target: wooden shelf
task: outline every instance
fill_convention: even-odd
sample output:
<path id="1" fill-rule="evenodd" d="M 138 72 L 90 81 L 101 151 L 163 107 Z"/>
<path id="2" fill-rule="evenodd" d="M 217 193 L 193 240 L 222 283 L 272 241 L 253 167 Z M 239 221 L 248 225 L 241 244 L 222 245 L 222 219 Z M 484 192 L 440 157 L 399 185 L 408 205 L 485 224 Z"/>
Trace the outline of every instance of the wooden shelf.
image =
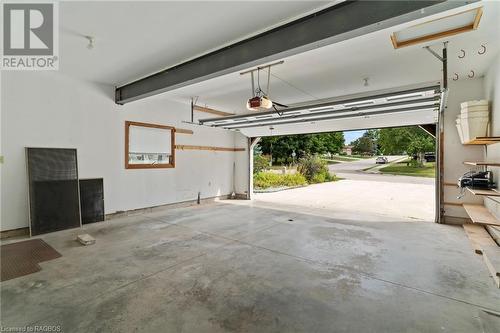
<path id="1" fill-rule="evenodd" d="M 467 142 L 463 143 L 465 145 L 487 145 L 494 144 L 500 142 L 500 138 L 499 136 L 496 136 L 492 137 L 477 137 Z"/>
<path id="2" fill-rule="evenodd" d="M 464 161 L 463 163 L 467 165 L 480 166 L 500 166 L 500 162 L 481 161 L 480 161 Z"/>
<path id="3" fill-rule="evenodd" d="M 463 206 L 469 216 L 474 223 L 479 224 L 491 225 L 500 226 L 500 222 L 490 213 L 484 205 L 478 204 L 463 204 Z"/>
<path id="4" fill-rule="evenodd" d="M 500 288 L 500 248 L 491 237 L 482 225 L 468 224 L 463 224 L 464 230 L 468 238 L 475 253 L 481 255 L 492 277 L 497 288 Z"/>
<path id="5" fill-rule="evenodd" d="M 486 196 L 499 196 L 500 198 L 500 192 L 494 189 L 475 189 L 467 188 L 468 191 L 475 195 Z"/>
<path id="6" fill-rule="evenodd" d="M 475 253 L 479 254 L 483 254 L 483 247 L 495 246 L 497 245 L 482 225 L 467 224 L 463 224 L 464 231 L 469 239 L 472 247 L 473 247 Z"/>

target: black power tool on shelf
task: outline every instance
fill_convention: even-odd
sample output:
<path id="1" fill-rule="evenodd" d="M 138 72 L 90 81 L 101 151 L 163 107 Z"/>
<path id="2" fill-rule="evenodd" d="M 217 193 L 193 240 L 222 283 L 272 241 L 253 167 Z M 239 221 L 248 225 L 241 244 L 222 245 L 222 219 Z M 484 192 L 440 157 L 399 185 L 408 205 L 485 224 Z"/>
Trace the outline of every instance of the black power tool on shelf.
<path id="1" fill-rule="evenodd" d="M 461 189 L 460 196 L 459 194 L 459 199 L 463 197 L 465 193 L 465 188 L 478 189 L 490 189 L 495 188 L 496 184 L 493 181 L 493 175 L 491 171 L 469 171 L 460 177 L 457 184 Z"/>

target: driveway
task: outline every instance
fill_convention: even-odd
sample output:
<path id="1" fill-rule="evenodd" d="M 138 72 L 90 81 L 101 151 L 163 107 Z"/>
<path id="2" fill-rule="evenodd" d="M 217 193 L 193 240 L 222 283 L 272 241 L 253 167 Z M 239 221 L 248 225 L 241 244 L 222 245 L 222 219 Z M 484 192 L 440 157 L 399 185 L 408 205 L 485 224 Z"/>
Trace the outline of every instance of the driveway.
<path id="1" fill-rule="evenodd" d="M 272 193 L 259 193 L 254 195 L 256 204 L 270 207 L 276 205 L 286 205 L 290 210 L 322 212 L 322 215 L 337 218 L 352 217 L 355 211 L 360 220 L 366 221 L 383 218 L 389 221 L 434 221 L 434 206 L 435 190 L 433 178 L 389 175 L 363 172 L 366 168 L 375 165 L 375 158 L 329 165 L 330 171 L 343 179 L 339 181 L 312 185 L 306 187 Z M 396 161 L 404 156 L 388 156 L 389 161 Z"/>

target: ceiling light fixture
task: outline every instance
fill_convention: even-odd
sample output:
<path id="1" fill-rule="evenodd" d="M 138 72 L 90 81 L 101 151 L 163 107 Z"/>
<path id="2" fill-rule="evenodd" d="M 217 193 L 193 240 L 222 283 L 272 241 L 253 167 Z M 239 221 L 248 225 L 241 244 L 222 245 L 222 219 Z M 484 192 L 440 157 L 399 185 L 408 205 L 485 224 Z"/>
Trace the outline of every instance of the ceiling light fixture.
<path id="1" fill-rule="evenodd" d="M 95 38 L 91 36 L 84 36 L 88 41 L 87 49 L 92 50 L 94 48 Z"/>

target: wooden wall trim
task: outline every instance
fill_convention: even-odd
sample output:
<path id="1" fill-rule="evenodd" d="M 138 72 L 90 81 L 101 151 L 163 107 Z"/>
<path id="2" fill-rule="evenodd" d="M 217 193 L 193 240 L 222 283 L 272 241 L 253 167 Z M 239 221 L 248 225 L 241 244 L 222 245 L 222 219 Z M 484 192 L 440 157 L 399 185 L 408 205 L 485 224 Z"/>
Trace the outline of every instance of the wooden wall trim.
<path id="1" fill-rule="evenodd" d="M 157 124 L 139 122 L 131 121 L 125 121 L 125 157 L 124 155 L 125 163 L 125 169 L 146 169 L 169 168 L 175 168 L 175 131 L 176 131 L 175 127 Z M 169 164 L 129 164 L 129 158 L 128 160 L 129 152 L 129 142 L 130 126 L 136 126 L 154 128 L 165 129 L 171 131 L 171 160 Z"/>
<path id="2" fill-rule="evenodd" d="M 194 132 L 192 130 L 179 128 L 175 128 L 176 135 L 177 134 L 193 134 Z"/>
<path id="3" fill-rule="evenodd" d="M 125 124 L 128 126 L 137 126 L 154 128 L 165 129 L 175 129 L 174 127 L 165 125 L 148 123 L 132 121 L 125 121 Z"/>
<path id="4" fill-rule="evenodd" d="M 208 113 L 220 116 L 230 116 L 235 114 L 231 113 L 230 113 L 217 110 L 205 107 L 200 106 L 198 105 L 194 105 L 193 108 L 194 111 L 196 111 Z"/>
<path id="5" fill-rule="evenodd" d="M 175 149 L 180 150 L 196 150 L 217 151 L 226 151 L 235 152 L 244 151 L 247 149 L 243 148 L 233 148 L 223 147 L 209 146 L 189 145 L 177 145 L 176 144 Z"/>
<path id="6" fill-rule="evenodd" d="M 391 40 L 393 45 L 395 49 L 407 46 L 413 45 L 438 39 L 451 36 L 458 34 L 475 30 L 478 28 L 483 12 L 482 6 L 465 11 L 450 15 L 430 21 L 422 23 L 423 24 L 430 23 L 439 20 L 463 14 L 469 12 L 476 12 L 473 22 L 465 26 L 460 27 L 443 31 L 436 33 L 426 35 L 412 39 L 399 42 L 397 40 L 395 33 L 391 34 Z"/>
<path id="7" fill-rule="evenodd" d="M 396 42 L 396 49 L 404 47 L 422 43 L 434 40 L 451 36 L 458 34 L 475 30 L 474 25 L 470 23 L 470 25 L 448 30 L 441 32 L 428 35 L 400 42 Z"/>

